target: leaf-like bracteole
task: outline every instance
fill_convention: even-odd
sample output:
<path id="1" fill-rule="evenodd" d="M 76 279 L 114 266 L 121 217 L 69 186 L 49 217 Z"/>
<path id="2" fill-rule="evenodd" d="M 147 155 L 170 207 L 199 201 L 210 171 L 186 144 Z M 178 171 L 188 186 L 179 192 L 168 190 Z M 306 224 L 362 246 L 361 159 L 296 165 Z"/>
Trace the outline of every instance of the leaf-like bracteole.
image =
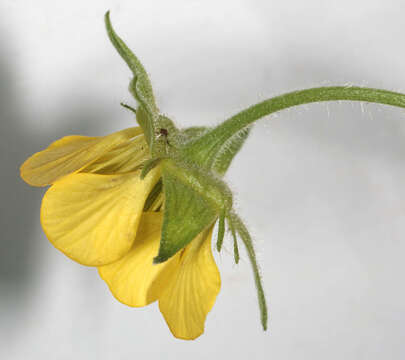
<path id="1" fill-rule="evenodd" d="M 129 89 L 135 98 L 144 109 L 145 114 L 139 119 L 137 114 L 137 119 L 145 133 L 148 144 L 152 147 L 152 142 L 151 137 L 153 137 L 154 122 L 158 116 L 158 108 L 157 108 L 150 80 L 143 66 L 139 60 L 116 33 L 111 24 L 109 13 L 108 11 L 105 15 L 105 22 L 108 35 L 113 45 L 123 59 L 128 65 L 134 76 L 130 83 Z"/>
<path id="2" fill-rule="evenodd" d="M 236 264 L 238 264 L 240 259 L 239 250 L 236 236 L 234 236 L 233 239 L 234 255 L 234 259 Z"/>
<path id="3" fill-rule="evenodd" d="M 231 207 L 231 199 L 230 192 L 221 181 L 212 177 L 208 174 L 201 174 L 195 169 L 191 169 L 183 167 L 175 163 L 171 160 L 163 160 L 161 164 L 165 199 L 164 216 L 161 241 L 158 255 L 154 260 L 155 263 L 159 263 L 164 262 L 189 243 L 201 232 L 214 223 L 222 209 Z"/>
<path id="4" fill-rule="evenodd" d="M 246 227 L 243 223 L 241 219 L 235 213 L 231 212 L 228 217 L 229 221 L 239 235 L 243 242 L 247 251 L 249 259 L 251 263 L 253 270 L 256 288 L 257 289 L 259 306 L 261 315 L 261 322 L 264 330 L 267 330 L 267 325 L 268 315 L 266 301 L 262 284 L 261 277 L 256 258 L 256 256 L 251 238 L 249 233 Z"/>
<path id="5" fill-rule="evenodd" d="M 247 126 L 249 127 L 244 128 L 233 136 L 217 150 L 217 154 L 213 155 L 211 158 L 212 163 L 211 168 L 217 173 L 222 176 L 225 174 L 235 156 L 239 151 L 242 147 L 250 133 L 252 126 Z"/>
<path id="6" fill-rule="evenodd" d="M 222 247 L 225 233 L 225 215 L 222 211 L 219 218 L 218 229 L 217 244 L 216 244 L 218 252 L 220 252 Z"/>
<path id="7" fill-rule="evenodd" d="M 231 232 L 233 239 L 234 257 L 235 263 L 238 264 L 240 259 L 237 238 L 234 226 L 232 222 L 227 218 L 228 225 L 231 231 Z"/>

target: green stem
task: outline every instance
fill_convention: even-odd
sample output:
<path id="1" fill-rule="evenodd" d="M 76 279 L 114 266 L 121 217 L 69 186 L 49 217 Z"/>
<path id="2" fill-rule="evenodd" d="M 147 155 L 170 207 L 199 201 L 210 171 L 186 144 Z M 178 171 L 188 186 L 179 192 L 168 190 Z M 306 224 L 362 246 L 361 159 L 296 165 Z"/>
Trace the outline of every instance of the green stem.
<path id="1" fill-rule="evenodd" d="M 238 113 L 211 130 L 195 141 L 187 146 L 186 151 L 195 161 L 207 164 L 211 162 L 221 147 L 225 145 L 230 138 L 257 120 L 272 113 L 298 105 L 306 104 L 316 102 L 345 100 L 352 101 L 360 101 L 390 105 L 405 108 L 405 95 L 400 93 L 377 89 L 357 87 L 324 87 L 314 88 L 297 91 L 292 92 L 266 100 L 250 107 Z"/>

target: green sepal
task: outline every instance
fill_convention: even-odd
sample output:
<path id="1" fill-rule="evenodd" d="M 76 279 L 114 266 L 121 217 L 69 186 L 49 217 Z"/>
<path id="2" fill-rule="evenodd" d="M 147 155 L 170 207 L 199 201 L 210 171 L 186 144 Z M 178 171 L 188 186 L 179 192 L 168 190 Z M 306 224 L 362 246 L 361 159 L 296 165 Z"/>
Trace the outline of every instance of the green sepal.
<path id="1" fill-rule="evenodd" d="M 183 143 L 188 143 L 186 142 L 194 140 L 197 138 L 205 134 L 209 129 L 208 127 L 201 126 L 195 126 L 187 128 L 186 128 L 181 131 L 181 135 L 183 138 Z"/>
<path id="2" fill-rule="evenodd" d="M 220 146 L 215 146 L 203 149 L 197 148 L 193 145 L 200 138 L 204 136 L 210 129 L 203 127 L 190 128 L 183 132 L 191 135 L 189 142 L 185 144 L 183 151 L 185 156 L 194 162 L 214 172 L 220 176 L 224 176 L 232 161 L 242 147 L 250 133 L 252 126 L 247 126 L 236 133 Z"/>
<path id="3" fill-rule="evenodd" d="M 182 129 L 178 131 L 177 135 L 174 142 L 175 146 L 182 151 L 182 147 L 183 148 L 189 143 L 195 140 L 199 137 L 206 133 L 209 130 L 208 127 L 190 127 L 188 128 Z"/>
<path id="4" fill-rule="evenodd" d="M 143 66 L 139 60 L 127 46 L 123 40 L 117 35 L 112 26 L 110 19 L 109 10 L 105 15 L 105 22 L 108 35 L 112 43 L 120 55 L 127 64 L 132 72 L 134 77 L 130 85 L 130 89 L 137 101 L 146 107 L 148 111 L 157 113 L 158 111 L 155 101 L 150 80 Z"/>
<path id="5" fill-rule="evenodd" d="M 151 192 L 149 193 L 148 197 L 145 202 L 143 211 L 145 212 L 147 211 L 151 211 L 150 209 L 158 198 L 162 191 L 162 187 L 163 187 L 162 183 L 162 179 L 160 179 L 155 185 Z"/>
<path id="6" fill-rule="evenodd" d="M 143 66 L 139 60 L 127 46 L 123 40 L 117 35 L 112 26 L 110 19 L 109 12 L 105 13 L 105 21 L 107 33 L 111 42 L 117 51 L 129 67 L 133 74 L 133 77 L 128 88 L 143 110 L 144 115 L 138 116 L 139 108 L 137 112 L 137 121 L 143 129 L 150 148 L 153 148 L 154 125 L 159 113 L 155 100 L 150 80 Z"/>
<path id="7" fill-rule="evenodd" d="M 161 163 L 163 185 L 165 200 L 164 216 L 163 220 L 161 241 L 158 254 L 153 263 L 160 263 L 166 261 L 178 251 L 183 248 L 199 234 L 213 224 L 223 210 L 231 208 L 232 204 L 232 197 L 230 191 L 223 182 L 207 173 L 203 173 L 195 168 L 189 168 L 186 164 L 169 159 L 164 159 Z"/>
<path id="8" fill-rule="evenodd" d="M 168 137 L 170 140 L 174 140 L 174 139 L 177 135 L 179 131 L 174 124 L 174 122 L 168 117 L 164 115 L 159 115 L 159 117 L 157 123 L 157 130 L 162 129 L 162 128 L 166 129 L 168 133 Z"/>
<path id="9" fill-rule="evenodd" d="M 143 180 L 146 176 L 152 169 L 158 165 L 163 158 L 153 158 L 144 162 L 143 165 L 142 170 L 140 175 L 140 179 Z"/>
<path id="10" fill-rule="evenodd" d="M 212 159 L 208 162 L 211 164 L 211 168 L 217 173 L 222 176 L 225 174 L 231 163 L 234 158 L 244 144 L 250 133 L 252 126 L 248 126 L 237 133 L 228 140 L 222 147 L 217 150 L 217 154 L 212 154 Z"/>
<path id="11" fill-rule="evenodd" d="M 216 244 L 218 252 L 220 252 L 222 248 L 225 232 L 225 213 L 223 212 L 221 212 L 219 219 L 218 227 L 218 231 L 217 242 Z"/>
<path id="12" fill-rule="evenodd" d="M 178 144 L 178 137 L 179 131 L 176 127 L 171 119 L 163 115 L 159 115 L 157 120 L 155 124 L 155 134 L 154 141 L 155 139 L 154 153 L 153 153 L 155 157 L 164 156 L 170 152 L 176 151 Z"/>
<path id="13" fill-rule="evenodd" d="M 145 139 L 150 148 L 152 148 L 154 143 L 154 125 L 152 120 L 150 116 L 146 110 L 145 110 L 144 106 L 140 105 L 137 110 L 136 113 L 136 118 L 138 123 L 142 128 L 144 133 Z"/>

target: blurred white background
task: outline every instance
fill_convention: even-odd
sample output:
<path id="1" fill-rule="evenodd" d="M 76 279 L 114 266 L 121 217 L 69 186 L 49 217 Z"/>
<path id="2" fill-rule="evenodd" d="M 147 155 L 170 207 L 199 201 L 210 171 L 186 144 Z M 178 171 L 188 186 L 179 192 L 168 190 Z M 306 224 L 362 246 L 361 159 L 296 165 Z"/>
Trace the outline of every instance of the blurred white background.
<path id="1" fill-rule="evenodd" d="M 405 111 L 385 106 L 354 103 L 315 104 L 290 110 L 260 121 L 226 177 L 236 194 L 239 209 L 254 235 L 270 309 L 270 331 L 261 332 L 253 280 L 246 255 L 238 266 L 232 265 L 231 242 L 227 240 L 227 251 L 216 256 L 223 280 L 221 293 L 207 320 L 205 334 L 192 343 L 173 339 L 156 305 L 134 310 L 117 302 L 93 269 L 77 265 L 53 248 L 43 235 L 38 218 L 43 189 L 30 188 L 19 179 L 18 168 L 25 158 L 66 134 L 101 135 L 133 125 L 132 115 L 119 106 L 120 100 L 134 104 L 127 90 L 130 73 L 107 39 L 102 16 L 110 8 L 114 27 L 141 59 L 151 76 L 160 109 L 182 126 L 215 124 L 249 105 L 283 92 L 311 86 L 354 84 L 405 91 L 404 2 L 400 0 L 323 0 L 141 1 L 137 0 L 51 1 L 0 0 L 0 154 L 1 158 L 0 343 L 0 359 L 275 359 L 403 359 L 405 355 L 405 292 L 404 279 L 405 223 Z"/>

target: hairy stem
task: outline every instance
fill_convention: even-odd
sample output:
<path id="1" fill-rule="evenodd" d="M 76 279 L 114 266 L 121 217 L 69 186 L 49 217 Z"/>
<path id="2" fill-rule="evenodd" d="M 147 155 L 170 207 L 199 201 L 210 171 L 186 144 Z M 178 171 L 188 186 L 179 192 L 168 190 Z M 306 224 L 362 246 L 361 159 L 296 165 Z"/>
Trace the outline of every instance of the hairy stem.
<path id="1" fill-rule="evenodd" d="M 350 101 L 360 101 L 390 105 L 405 108 L 405 95 L 400 93 L 370 88 L 356 87 L 324 87 L 314 88 L 291 92 L 283 95 L 277 96 L 254 105 L 238 113 L 211 130 L 195 141 L 187 146 L 185 150 L 188 155 L 196 161 L 202 163 L 209 163 L 218 151 L 232 136 L 257 120 L 278 111 L 299 105 L 316 102 L 345 100 Z"/>

